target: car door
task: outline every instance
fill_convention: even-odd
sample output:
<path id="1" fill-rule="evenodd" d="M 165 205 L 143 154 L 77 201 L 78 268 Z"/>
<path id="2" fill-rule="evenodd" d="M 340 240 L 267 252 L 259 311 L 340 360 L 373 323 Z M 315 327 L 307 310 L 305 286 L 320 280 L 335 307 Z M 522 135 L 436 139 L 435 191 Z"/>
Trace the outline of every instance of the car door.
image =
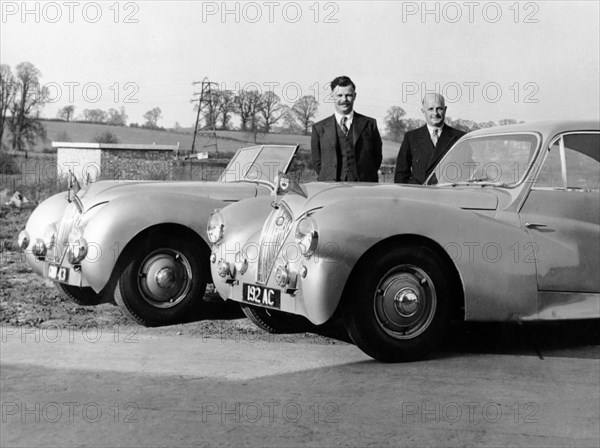
<path id="1" fill-rule="evenodd" d="M 579 317 L 588 317 L 585 313 L 598 315 L 600 283 L 599 273 L 600 233 L 600 164 L 599 160 L 600 140 L 598 132 L 569 132 L 558 136 L 546 149 L 547 153 L 535 182 L 520 212 L 521 223 L 527 230 L 531 239 L 536 262 L 538 289 L 540 293 L 540 310 L 568 301 L 580 304 L 584 300 L 587 304 L 587 311 L 576 313 Z M 551 318 L 562 318 L 556 315 Z"/>

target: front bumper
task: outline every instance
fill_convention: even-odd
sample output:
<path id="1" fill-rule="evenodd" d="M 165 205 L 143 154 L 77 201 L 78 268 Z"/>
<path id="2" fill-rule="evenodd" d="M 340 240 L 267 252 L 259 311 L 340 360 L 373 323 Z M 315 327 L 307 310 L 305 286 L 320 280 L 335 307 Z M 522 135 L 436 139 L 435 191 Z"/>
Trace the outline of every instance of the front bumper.
<path id="1" fill-rule="evenodd" d="M 328 259 L 316 256 L 306 257 L 299 255 L 292 260 L 279 257 L 270 271 L 266 283 L 257 282 L 257 260 L 249 257 L 242 257 L 240 252 L 230 254 L 221 249 L 227 245 L 223 243 L 213 248 L 210 265 L 216 289 L 223 299 L 236 301 L 244 304 L 273 309 L 305 317 L 313 323 L 318 325 L 326 322 L 333 314 L 338 306 L 347 276 L 347 269 L 340 269 L 340 264 Z M 277 283 L 277 268 L 285 266 L 291 283 L 283 287 Z M 278 306 L 271 305 L 278 298 Z M 223 267 L 228 264 L 228 269 Z"/>

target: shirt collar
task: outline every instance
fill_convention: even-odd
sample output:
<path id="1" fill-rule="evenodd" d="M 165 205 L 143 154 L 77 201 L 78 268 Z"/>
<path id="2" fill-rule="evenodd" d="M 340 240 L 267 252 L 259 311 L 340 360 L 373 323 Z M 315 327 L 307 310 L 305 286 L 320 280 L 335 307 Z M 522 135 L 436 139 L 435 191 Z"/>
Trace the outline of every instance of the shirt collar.
<path id="1" fill-rule="evenodd" d="M 354 111 L 353 110 L 348 114 L 344 115 L 340 114 L 336 111 L 334 112 L 335 118 L 337 123 L 341 125 L 341 120 L 343 116 L 347 116 L 346 126 L 349 128 L 353 120 L 354 115 Z"/>
<path id="2" fill-rule="evenodd" d="M 430 136 L 433 135 L 434 130 L 438 129 L 438 137 L 440 136 L 443 130 L 444 126 L 443 124 L 442 127 L 434 127 L 427 124 L 428 131 Z"/>

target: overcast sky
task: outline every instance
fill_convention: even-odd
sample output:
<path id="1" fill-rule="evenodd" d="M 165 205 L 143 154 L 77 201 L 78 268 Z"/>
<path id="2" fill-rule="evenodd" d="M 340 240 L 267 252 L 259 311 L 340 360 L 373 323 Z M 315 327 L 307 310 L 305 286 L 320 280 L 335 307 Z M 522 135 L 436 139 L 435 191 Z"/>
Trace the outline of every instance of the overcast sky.
<path id="1" fill-rule="evenodd" d="M 0 61 L 14 68 L 19 62 L 30 61 L 42 72 L 41 83 L 49 86 L 53 102 L 44 107 L 43 116 L 53 118 L 60 107 L 74 103 L 77 116 L 85 109 L 125 107 L 130 122 L 143 122 L 142 114 L 154 107 L 161 107 L 163 117 L 158 124 L 169 128 L 176 122 L 189 127 L 196 118 L 189 101 L 199 88 L 191 83 L 207 78 L 230 90 L 258 87 L 272 90 L 290 104 L 302 95 L 315 95 L 320 102 L 319 119 L 331 114 L 334 106 L 327 103 L 328 82 L 339 74 L 349 75 L 357 85 L 356 111 L 377 118 L 381 129 L 386 112 L 393 104 L 405 109 L 409 117 L 420 118 L 420 97 L 425 90 L 439 90 L 447 97 L 448 117 L 485 121 L 512 118 L 527 121 L 550 119 L 600 119 L 600 52 L 599 1 L 489 2 L 485 1 L 433 2 L 378 2 L 370 1 L 304 2 L 271 1 L 247 2 L 154 1 L 150 2 L 41 2 L 1 1 Z"/>

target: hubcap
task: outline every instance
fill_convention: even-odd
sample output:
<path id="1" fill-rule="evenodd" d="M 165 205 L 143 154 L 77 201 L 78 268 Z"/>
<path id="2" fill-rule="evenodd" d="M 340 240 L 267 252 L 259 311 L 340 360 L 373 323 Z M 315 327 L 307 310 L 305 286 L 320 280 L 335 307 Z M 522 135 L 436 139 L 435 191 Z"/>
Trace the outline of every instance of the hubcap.
<path id="1" fill-rule="evenodd" d="M 375 316 L 380 327 L 389 335 L 397 339 L 410 339 L 416 337 L 428 328 L 435 314 L 437 301 L 435 287 L 429 275 L 422 269 L 413 265 L 400 265 L 387 272 L 382 278 L 377 286 L 374 303 Z"/>
<path id="2" fill-rule="evenodd" d="M 170 289 L 175 285 L 176 281 L 174 270 L 169 267 L 167 268 L 162 268 L 156 275 L 155 280 L 158 286 L 164 289 Z"/>
<path id="3" fill-rule="evenodd" d="M 140 267 L 138 279 L 139 290 L 144 300 L 154 307 L 161 308 L 167 308 L 175 306 L 184 299 L 191 288 L 192 284 L 192 272 L 190 263 L 185 256 L 179 252 L 171 249 L 161 249 L 153 252 L 145 258 Z"/>
<path id="4" fill-rule="evenodd" d="M 409 317 L 413 315 L 417 312 L 419 305 L 419 300 L 418 293 L 410 288 L 407 288 L 400 291 L 395 295 L 394 300 L 394 305 L 397 313 L 404 317 Z"/>

